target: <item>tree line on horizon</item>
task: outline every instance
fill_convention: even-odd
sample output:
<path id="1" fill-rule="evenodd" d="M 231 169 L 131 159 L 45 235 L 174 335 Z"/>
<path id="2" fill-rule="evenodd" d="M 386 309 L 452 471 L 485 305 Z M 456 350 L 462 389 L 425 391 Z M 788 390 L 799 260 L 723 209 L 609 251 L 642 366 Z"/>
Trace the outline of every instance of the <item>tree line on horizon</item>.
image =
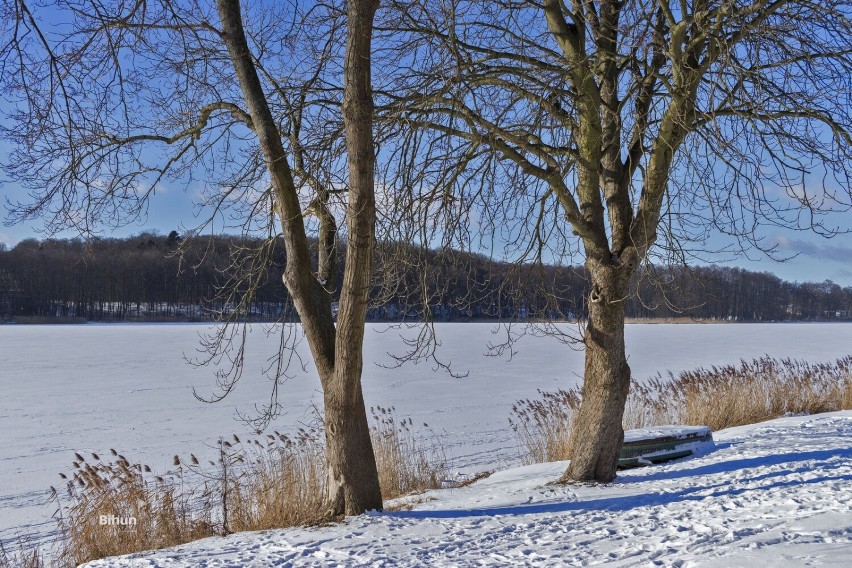
<path id="1" fill-rule="evenodd" d="M 240 307 L 240 298 L 247 290 L 233 289 L 230 277 L 248 255 L 262 245 L 263 240 L 229 235 L 183 239 L 175 230 L 166 236 L 150 232 L 124 238 L 24 240 L 9 250 L 0 249 L 0 321 L 188 321 L 214 321 L 235 316 L 252 321 L 298 321 L 298 317 L 281 282 L 286 257 L 282 242 L 275 245 L 261 275 L 253 281 L 251 304 Z M 406 260 L 423 252 L 410 246 L 380 242 L 375 283 L 367 318 L 373 321 L 570 320 L 586 318 L 590 281 L 583 267 L 507 263 L 456 250 L 428 250 L 428 258 L 417 267 Z M 770 273 L 711 265 L 694 267 L 651 267 L 637 273 L 632 282 L 633 291 L 626 308 L 626 317 L 645 319 L 683 317 L 710 320 L 751 321 L 804 321 L 849 320 L 852 316 L 852 287 L 843 287 L 833 282 L 788 282 Z M 336 273 L 339 291 L 345 259 L 339 258 Z"/>

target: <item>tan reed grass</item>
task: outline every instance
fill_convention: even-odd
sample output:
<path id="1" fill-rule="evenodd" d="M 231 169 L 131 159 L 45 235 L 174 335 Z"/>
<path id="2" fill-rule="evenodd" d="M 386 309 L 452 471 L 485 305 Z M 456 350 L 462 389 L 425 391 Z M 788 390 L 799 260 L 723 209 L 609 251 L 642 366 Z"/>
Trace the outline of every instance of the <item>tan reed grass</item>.
<path id="1" fill-rule="evenodd" d="M 292 437 L 276 432 L 257 439 L 241 439 L 236 435 L 218 441 L 216 459 L 202 463 L 193 453 L 186 457 L 174 456 L 174 470 L 158 476 L 146 465 L 131 462 L 114 450 L 110 460 L 103 460 L 96 454 L 86 457 L 76 453 L 71 476 L 60 474 L 66 481 L 66 490 L 62 496 L 54 491 L 59 509 L 60 551 L 53 565 L 74 566 L 94 559 L 177 545 L 209 536 L 310 524 L 320 521 L 326 486 L 326 472 L 321 417 L 317 416 L 314 425 L 301 428 Z M 445 476 L 446 462 L 440 443 L 428 445 L 417 438 L 411 419 L 398 419 L 393 408 L 374 407 L 371 431 L 384 500 L 440 486 Z M 121 520 L 133 519 L 133 527 L 123 523 L 103 524 L 102 515 Z M 3 558 L 13 558 L 4 552 L 0 559 L 0 568 L 6 568 Z"/>
<path id="2" fill-rule="evenodd" d="M 626 404 L 623 425 L 626 430 L 668 424 L 705 425 L 714 430 L 759 422 L 791 414 L 812 414 L 852 408 L 852 355 L 830 363 L 809 363 L 788 359 L 761 358 L 735 365 L 715 366 L 664 377 L 660 375 L 642 384 L 634 382 Z M 513 406 L 510 425 L 518 436 L 525 463 L 534 463 L 570 459 L 573 420 L 582 400 L 580 388 L 540 393 L 541 398 L 521 400 Z"/>

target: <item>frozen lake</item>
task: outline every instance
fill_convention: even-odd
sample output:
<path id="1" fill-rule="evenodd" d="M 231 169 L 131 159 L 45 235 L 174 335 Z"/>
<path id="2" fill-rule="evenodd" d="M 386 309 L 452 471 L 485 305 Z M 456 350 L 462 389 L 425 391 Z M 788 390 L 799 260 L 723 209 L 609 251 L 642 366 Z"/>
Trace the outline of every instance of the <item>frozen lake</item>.
<path id="1" fill-rule="evenodd" d="M 271 384 L 259 373 L 279 341 L 266 336 L 259 325 L 250 332 L 246 356 L 251 363 L 236 390 L 223 402 L 213 405 L 198 402 L 191 393 L 194 386 L 202 395 L 215 392 L 213 369 L 188 366 L 183 355 L 193 356 L 207 325 L 113 325 L 71 326 L 0 326 L 0 536 L 4 541 L 18 533 L 45 536 L 53 530 L 52 509 L 44 505 L 49 485 L 60 486 L 59 472 L 69 472 L 74 451 L 107 453 L 111 447 L 160 471 L 167 469 L 174 454 L 205 454 L 220 435 L 245 434 L 250 429 L 235 419 L 236 411 L 251 413 L 255 404 L 267 401 Z M 392 369 L 389 353 L 400 355 L 406 350 L 397 331 L 377 324 L 367 335 L 364 380 L 366 405 L 395 406 L 398 417 L 411 417 L 416 425 L 425 422 L 440 436 L 453 470 L 469 472 L 518 464 L 516 441 L 507 423 L 514 401 L 537 396 L 537 389 L 550 390 L 579 384 L 584 354 L 547 337 L 524 337 L 516 344 L 514 357 L 485 357 L 488 343 L 500 342 L 506 331 L 493 335 L 496 326 L 489 324 L 439 324 L 440 357 L 468 376 L 457 379 L 429 362 Z M 815 362 L 833 360 L 852 352 L 852 324 L 694 324 L 658 325 L 636 324 L 627 327 L 627 347 L 634 378 L 642 380 L 661 372 L 724 364 L 761 356 L 788 357 Z M 319 383 L 303 342 L 306 370 L 296 365 L 279 395 L 287 410 L 270 428 L 284 432 L 310 417 L 311 404 L 320 404 Z"/>

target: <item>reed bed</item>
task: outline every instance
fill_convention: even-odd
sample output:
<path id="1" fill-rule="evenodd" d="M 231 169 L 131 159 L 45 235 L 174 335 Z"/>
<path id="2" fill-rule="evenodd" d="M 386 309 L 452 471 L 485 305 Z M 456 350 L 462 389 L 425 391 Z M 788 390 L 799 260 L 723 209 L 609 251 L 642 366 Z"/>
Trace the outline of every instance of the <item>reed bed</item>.
<path id="1" fill-rule="evenodd" d="M 104 460 L 99 454 L 76 454 L 71 475 L 59 474 L 65 482 L 65 490 L 52 489 L 57 504 L 60 533 L 59 551 L 51 557 L 50 565 L 64 568 L 100 558 L 178 545 L 209 536 L 310 524 L 322 521 L 322 508 L 326 490 L 326 469 L 320 417 L 312 426 L 302 427 L 292 437 L 276 432 L 260 438 L 242 439 L 236 435 L 217 441 L 215 459 L 202 461 L 193 454 L 173 457 L 173 470 L 159 475 L 146 465 L 132 462 L 113 449 Z M 416 436 L 411 419 L 398 419 L 393 408 L 374 407 L 372 413 L 371 430 L 383 497 L 389 499 L 438 487 L 445 476 L 445 459 L 440 444 L 427 445 Z M 40 550 L 23 547 L 15 555 L 0 549 L 0 567 L 44 568 L 43 555 Z"/>
<path id="2" fill-rule="evenodd" d="M 623 419 L 624 429 L 630 429 L 670 424 L 705 425 L 714 430 L 759 422 L 791 414 L 812 414 L 852 408 L 852 355 L 830 363 L 809 363 L 788 359 L 762 358 L 741 362 L 737 365 L 715 366 L 658 377 L 641 384 L 634 381 L 627 402 Z M 539 391 L 540 398 L 520 400 L 513 406 L 510 424 L 518 437 L 523 451 L 522 458 L 527 464 L 570 459 L 573 420 L 582 400 L 581 390 L 577 388 L 552 392 Z"/>
<path id="3" fill-rule="evenodd" d="M 45 568 L 46 564 L 43 554 L 39 547 L 32 544 L 28 539 L 20 538 L 15 543 L 11 543 L 8 549 L 0 540 L 0 568 Z"/>
<path id="4" fill-rule="evenodd" d="M 433 441 L 428 444 L 415 434 L 412 418 L 398 420 L 395 416 L 395 408 L 378 406 L 370 409 L 372 417 L 371 428 L 373 446 L 376 460 L 383 500 L 388 500 L 407 495 L 441 487 L 446 475 L 446 456 L 438 437 L 433 434 L 429 438 Z M 423 423 L 423 429 L 432 432 L 428 425 Z"/>

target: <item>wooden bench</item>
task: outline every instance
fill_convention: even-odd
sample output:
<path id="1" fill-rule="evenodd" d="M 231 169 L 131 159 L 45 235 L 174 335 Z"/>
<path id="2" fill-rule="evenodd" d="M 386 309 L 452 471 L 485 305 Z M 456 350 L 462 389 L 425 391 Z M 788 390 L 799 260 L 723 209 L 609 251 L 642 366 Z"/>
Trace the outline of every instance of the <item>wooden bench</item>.
<path id="1" fill-rule="evenodd" d="M 625 431 L 625 438 L 620 455 L 618 468 L 631 468 L 661 463 L 689 456 L 699 450 L 706 451 L 714 447 L 711 429 L 705 426 L 661 426 Z"/>

